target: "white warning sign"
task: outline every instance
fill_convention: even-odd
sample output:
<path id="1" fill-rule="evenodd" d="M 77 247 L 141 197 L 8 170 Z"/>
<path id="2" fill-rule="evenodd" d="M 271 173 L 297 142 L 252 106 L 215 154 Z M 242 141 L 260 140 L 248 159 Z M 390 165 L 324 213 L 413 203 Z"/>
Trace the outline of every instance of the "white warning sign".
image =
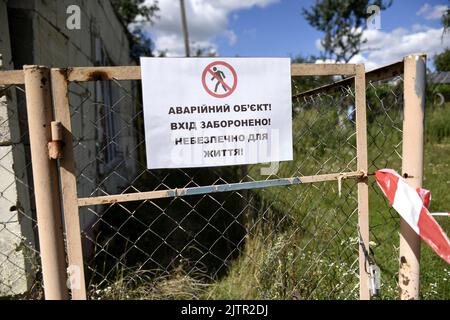
<path id="1" fill-rule="evenodd" d="M 149 169 L 222 166 L 274 162 L 292 160 L 292 116 L 290 58 L 141 58 L 142 87 L 143 95 L 147 164 Z"/>

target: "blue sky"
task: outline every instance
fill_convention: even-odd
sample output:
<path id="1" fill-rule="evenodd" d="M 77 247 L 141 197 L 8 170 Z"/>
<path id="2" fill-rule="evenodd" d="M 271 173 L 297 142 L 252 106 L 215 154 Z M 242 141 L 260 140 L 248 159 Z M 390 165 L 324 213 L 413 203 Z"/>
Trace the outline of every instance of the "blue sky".
<path id="1" fill-rule="evenodd" d="M 186 0 L 188 23 L 191 36 L 191 46 L 205 48 L 216 52 L 221 56 L 280 56 L 317 55 L 321 52 L 318 43 L 323 34 L 309 26 L 301 12 L 302 7 L 311 7 L 313 0 Z M 450 45 L 450 36 L 442 37 L 440 14 L 450 1 L 440 0 L 394 0 L 392 6 L 381 14 L 381 30 L 366 30 L 364 35 L 368 40 L 367 46 L 371 50 L 365 50 L 351 62 L 366 63 L 368 69 L 400 59 L 405 55 L 417 52 L 424 52 L 432 56 Z M 184 51 L 182 38 L 178 0 L 159 0 L 161 9 L 160 17 L 154 25 L 146 29 L 156 43 L 156 50 L 167 52 L 169 56 L 182 56 Z"/>
<path id="2" fill-rule="evenodd" d="M 230 19 L 230 28 L 234 30 L 238 39 L 235 44 L 231 46 L 223 39 L 217 41 L 219 51 L 221 55 L 228 56 L 240 55 L 245 56 L 259 55 L 264 56 L 287 56 L 301 54 L 320 54 L 315 45 L 315 40 L 323 35 L 310 26 L 301 14 L 301 7 L 311 7 L 314 1 L 284 0 L 265 8 L 256 7 L 236 13 L 237 17 Z M 440 20 L 428 20 L 416 14 L 426 2 L 415 0 L 394 0 L 393 5 L 381 14 L 381 30 L 390 31 L 399 27 L 409 28 L 416 24 L 425 24 L 431 27 L 440 27 Z M 446 1 L 428 1 L 429 5 L 446 4 Z"/>

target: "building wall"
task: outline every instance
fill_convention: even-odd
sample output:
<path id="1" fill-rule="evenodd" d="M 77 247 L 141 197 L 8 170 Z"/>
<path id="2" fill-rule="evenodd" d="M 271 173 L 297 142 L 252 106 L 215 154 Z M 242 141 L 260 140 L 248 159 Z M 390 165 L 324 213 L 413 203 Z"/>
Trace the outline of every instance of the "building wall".
<path id="1" fill-rule="evenodd" d="M 129 44 L 126 32 L 117 18 L 109 1 L 75 0 L 16 0 L 12 1 L 0 0 L 0 51 L 9 63 L 8 68 L 21 69 L 24 64 L 38 64 L 53 67 L 65 67 L 107 65 L 133 65 L 129 55 Z M 78 175 L 78 196 L 102 195 L 120 192 L 127 179 L 131 179 L 136 169 L 133 162 L 136 139 L 132 121 L 135 115 L 134 93 L 131 82 L 115 83 L 90 82 L 79 84 L 69 84 L 69 99 L 71 105 L 76 167 Z M 34 244 L 36 230 L 32 228 L 30 219 L 29 235 L 24 235 L 19 226 L 19 214 L 10 210 L 16 198 L 27 197 L 29 204 L 24 210 L 28 216 L 35 216 L 29 190 L 21 192 L 17 176 L 21 174 L 23 179 L 31 179 L 29 166 L 28 138 L 22 134 L 18 133 L 17 149 L 22 144 L 22 159 L 14 159 L 11 147 L 4 143 L 14 131 L 26 131 L 26 119 L 20 123 L 10 118 L 0 129 L 0 182 L 16 184 L 15 191 L 8 195 L 8 201 L 0 199 L 0 221 L 16 221 L 17 226 L 13 233 L 17 239 L 28 239 Z M 105 141 L 111 141 L 104 119 L 113 116 L 116 129 L 115 135 L 114 162 L 105 163 Z M 85 210 L 80 212 L 81 227 L 89 237 L 95 237 L 95 229 L 91 226 L 99 216 L 90 212 L 102 212 L 97 208 L 91 211 Z M 66 26 L 66 21 L 69 16 L 66 12 L 69 5 L 78 5 L 81 10 L 81 30 L 69 30 Z M 23 98 L 19 96 L 16 104 L 12 96 L 8 101 L 0 99 L 0 118 L 8 110 L 26 110 Z M 2 291 L 2 278 L 11 277 L 11 266 L 7 265 L 2 269 L 2 256 L 0 253 L 0 296 L 5 294 L 6 289 Z M 24 280 L 8 290 L 18 294 L 23 293 L 30 284 Z M 9 246 L 20 244 L 20 240 L 13 241 L 0 230 L 0 246 L 5 243 Z M 22 172 L 12 171 L 12 164 L 23 162 L 26 169 Z M 22 264 L 13 273 L 23 274 Z M 11 46 L 6 40 L 9 33 L 11 40 Z M 111 172 L 114 167 L 118 167 L 115 173 Z M 0 252 L 4 252 L 4 248 L 0 247 Z M 86 251 L 89 255 L 89 244 Z M 10 170 L 2 170 L 4 166 Z"/>
<path id="2" fill-rule="evenodd" d="M 22 124 L 23 120 L 22 114 L 18 108 L 16 89 L 0 88 L 0 296 L 22 294 L 32 284 L 33 280 L 30 276 L 32 267 L 36 265 L 35 254 L 35 233 L 32 212 L 31 190 L 28 175 L 27 144 L 23 136 Z M 0 0 L 0 70 L 10 70 L 14 68 L 12 58 L 6 0 Z"/>

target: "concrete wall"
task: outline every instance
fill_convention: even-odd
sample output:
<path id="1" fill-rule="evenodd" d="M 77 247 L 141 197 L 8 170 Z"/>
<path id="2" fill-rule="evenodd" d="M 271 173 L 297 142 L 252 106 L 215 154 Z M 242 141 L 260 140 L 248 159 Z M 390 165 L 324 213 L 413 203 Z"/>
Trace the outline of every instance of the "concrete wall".
<path id="1" fill-rule="evenodd" d="M 0 51 L 9 63 L 9 68 L 21 69 L 23 64 L 39 64 L 54 67 L 64 67 L 106 65 L 133 65 L 129 55 L 129 42 L 125 31 L 115 14 L 109 1 L 75 0 L 16 0 L 12 1 L 0 0 Z M 135 164 L 132 159 L 135 158 L 136 140 L 133 124 L 135 113 L 135 104 L 131 82 L 113 83 L 109 85 L 100 82 L 70 84 L 69 93 L 72 115 L 72 124 L 75 141 L 75 159 L 78 178 L 78 196 L 102 195 L 120 192 L 135 173 Z M 26 169 L 29 158 L 27 147 L 19 145 L 27 143 L 28 138 L 19 132 L 27 125 L 20 124 L 10 116 L 11 120 L 4 122 L 8 126 L 0 126 L 0 192 L 4 184 L 17 184 L 17 175 L 22 175 L 22 179 L 31 179 L 26 170 L 16 173 L 11 167 L 22 162 Z M 21 197 L 20 193 L 24 193 L 24 197 L 31 192 L 21 192 L 20 187 L 6 197 L 0 197 L 0 245 L 12 247 L 21 244 L 19 240 L 13 241 L 1 232 L 1 221 L 17 221 L 13 233 L 16 239 L 23 239 L 24 235 L 18 224 L 19 215 L 10 210 L 15 200 Z M 109 139 L 104 120 L 107 112 L 111 112 L 110 105 L 114 105 L 113 111 L 116 127 L 116 157 L 115 162 L 105 163 L 105 142 Z M 101 207 L 90 211 L 84 210 L 80 212 L 81 227 L 89 237 L 95 237 L 95 231 L 92 225 L 101 213 Z M 66 29 L 67 9 L 69 5 L 78 5 L 81 10 L 81 30 Z M 0 100 L 0 120 L 7 118 L 6 110 L 21 110 L 25 109 L 24 102 L 19 101 L 15 106 L 14 98 L 8 101 Z M 6 142 L 11 140 L 10 136 L 14 131 L 18 131 L 15 149 L 22 149 L 23 159 L 14 159 L 11 147 Z M 30 285 L 26 281 L 15 286 L 14 294 L 22 293 Z M 2 256 L 0 253 L 0 296 L 3 294 L 1 284 L 6 271 L 2 269 Z M 32 200 L 25 210 L 27 215 L 33 216 Z M 24 237 L 34 242 L 34 234 L 30 224 L 31 234 Z M 7 11 L 10 16 L 9 31 Z M 11 45 L 9 45 L 8 33 L 11 37 Z M 4 252 L 5 248 L 0 247 L 0 252 Z"/>

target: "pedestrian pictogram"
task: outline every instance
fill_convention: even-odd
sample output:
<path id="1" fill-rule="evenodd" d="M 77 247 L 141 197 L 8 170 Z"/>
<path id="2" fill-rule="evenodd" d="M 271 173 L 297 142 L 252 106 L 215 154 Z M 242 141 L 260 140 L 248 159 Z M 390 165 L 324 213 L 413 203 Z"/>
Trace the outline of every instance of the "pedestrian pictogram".
<path id="1" fill-rule="evenodd" d="M 224 98 L 230 96 L 235 90 L 237 86 L 237 74 L 234 68 L 230 64 L 223 61 L 216 61 L 209 64 L 204 70 L 202 76 L 202 82 L 203 86 L 207 93 L 214 97 L 219 98 Z"/>

